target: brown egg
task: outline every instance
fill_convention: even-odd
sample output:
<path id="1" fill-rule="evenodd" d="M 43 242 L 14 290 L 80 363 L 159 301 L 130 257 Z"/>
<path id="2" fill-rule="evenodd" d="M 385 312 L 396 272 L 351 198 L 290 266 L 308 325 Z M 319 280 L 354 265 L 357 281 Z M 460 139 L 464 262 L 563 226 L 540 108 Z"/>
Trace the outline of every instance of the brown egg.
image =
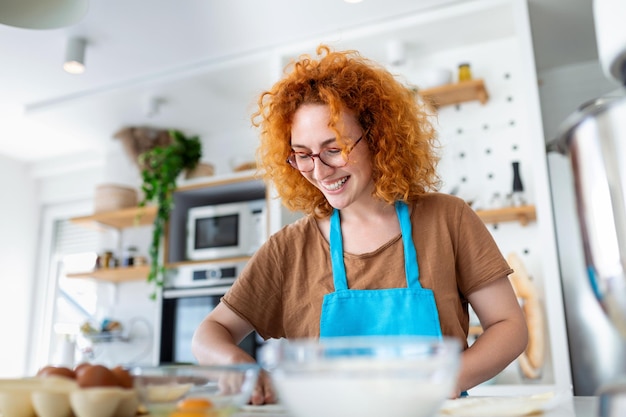
<path id="1" fill-rule="evenodd" d="M 101 365 L 92 365 L 82 368 L 77 374 L 77 379 L 78 385 L 82 388 L 93 387 L 119 386 L 118 379 L 112 371 L 106 367 Z"/>
<path id="2" fill-rule="evenodd" d="M 119 382 L 119 386 L 123 388 L 133 388 L 133 379 L 131 374 L 125 369 L 121 366 L 117 366 L 111 369 L 111 370 L 117 378 Z"/>
<path id="3" fill-rule="evenodd" d="M 58 366 L 44 366 L 37 372 L 37 376 L 47 377 L 48 376 L 59 376 L 74 379 L 76 378 L 76 374 L 73 370 L 66 367 Z"/>
<path id="4" fill-rule="evenodd" d="M 87 368 L 93 366 L 89 363 L 82 363 L 76 366 L 75 366 L 74 370 L 76 377 L 76 379 L 78 379 L 80 374 L 86 370 Z"/>
<path id="5" fill-rule="evenodd" d="M 74 370 L 77 374 L 83 367 L 92 366 L 90 363 L 86 362 L 82 362 L 74 367 Z"/>

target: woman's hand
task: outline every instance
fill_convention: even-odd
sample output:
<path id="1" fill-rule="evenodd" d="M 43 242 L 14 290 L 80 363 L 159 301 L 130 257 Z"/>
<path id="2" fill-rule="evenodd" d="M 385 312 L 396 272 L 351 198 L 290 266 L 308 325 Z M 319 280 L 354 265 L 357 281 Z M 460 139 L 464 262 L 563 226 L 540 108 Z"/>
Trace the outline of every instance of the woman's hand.
<path id="1" fill-rule="evenodd" d="M 250 399 L 250 404 L 255 405 L 272 404 L 276 402 L 277 398 L 271 382 L 269 374 L 266 371 L 262 370 L 255 388 L 254 389 Z"/>
<path id="2" fill-rule="evenodd" d="M 208 365 L 221 364 L 254 363 L 254 359 L 239 347 L 238 343 L 254 329 L 249 324 L 228 308 L 225 304 L 220 303 L 202 322 L 195 332 L 192 344 L 193 353 L 199 363 Z M 276 396 L 272 387 L 269 376 L 265 371 L 261 371 L 258 381 L 254 389 L 249 402 L 254 405 L 276 403 Z M 231 379 L 222 381 L 221 387 L 227 389 L 236 381 Z"/>

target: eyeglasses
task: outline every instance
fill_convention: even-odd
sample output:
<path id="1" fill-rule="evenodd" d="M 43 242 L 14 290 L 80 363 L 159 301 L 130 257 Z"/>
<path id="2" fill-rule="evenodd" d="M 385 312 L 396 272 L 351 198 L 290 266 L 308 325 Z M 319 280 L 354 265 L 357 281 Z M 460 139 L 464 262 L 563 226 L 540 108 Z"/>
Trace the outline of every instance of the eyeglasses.
<path id="1" fill-rule="evenodd" d="M 329 167 L 338 168 L 346 166 L 348 162 L 348 156 L 361 140 L 363 137 L 362 135 L 348 150 L 344 152 L 339 148 L 327 148 L 316 154 L 292 151 L 289 155 L 286 161 L 289 164 L 294 168 L 302 172 L 309 172 L 313 170 L 315 166 L 314 159 L 316 157 L 323 163 Z"/>

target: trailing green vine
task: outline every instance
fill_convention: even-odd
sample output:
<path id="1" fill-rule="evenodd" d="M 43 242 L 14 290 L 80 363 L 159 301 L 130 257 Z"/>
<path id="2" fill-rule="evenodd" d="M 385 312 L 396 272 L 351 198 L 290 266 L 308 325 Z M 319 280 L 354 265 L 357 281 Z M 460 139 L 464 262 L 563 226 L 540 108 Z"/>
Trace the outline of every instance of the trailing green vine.
<path id="1" fill-rule="evenodd" d="M 157 290 L 163 286 L 165 268 L 160 252 L 162 241 L 171 211 L 174 205 L 173 194 L 176 188 L 176 180 L 184 170 L 193 170 L 197 165 L 201 156 L 201 143 L 198 136 L 187 138 L 182 132 L 172 129 L 169 133 L 172 139 L 171 145 L 163 146 L 158 146 L 139 155 L 139 161 L 141 168 L 143 198 L 139 205 L 143 207 L 150 202 L 157 204 L 157 212 L 155 217 L 151 244 L 149 249 L 150 269 L 147 279 L 148 282 L 154 284 L 154 291 L 151 295 L 152 300 L 156 298 Z"/>

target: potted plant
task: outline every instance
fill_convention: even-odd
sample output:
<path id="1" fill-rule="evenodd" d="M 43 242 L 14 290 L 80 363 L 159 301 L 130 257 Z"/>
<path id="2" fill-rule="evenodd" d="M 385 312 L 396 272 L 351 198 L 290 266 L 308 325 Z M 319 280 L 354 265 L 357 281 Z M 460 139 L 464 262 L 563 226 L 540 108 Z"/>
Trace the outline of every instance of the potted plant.
<path id="1" fill-rule="evenodd" d="M 155 147 L 141 154 L 138 159 L 141 169 L 143 198 L 138 206 L 143 207 L 150 202 L 157 204 L 157 213 L 155 218 L 151 244 L 149 249 L 150 263 L 150 271 L 146 280 L 154 284 L 155 289 L 150 298 L 156 298 L 156 289 L 163 285 L 164 266 L 160 254 L 160 250 L 164 232 L 169 216 L 174 204 L 173 193 L 176 188 L 176 180 L 183 171 L 192 170 L 197 166 L 201 155 L 201 143 L 198 136 L 188 137 L 178 130 L 170 130 L 172 140 L 169 145 Z"/>

